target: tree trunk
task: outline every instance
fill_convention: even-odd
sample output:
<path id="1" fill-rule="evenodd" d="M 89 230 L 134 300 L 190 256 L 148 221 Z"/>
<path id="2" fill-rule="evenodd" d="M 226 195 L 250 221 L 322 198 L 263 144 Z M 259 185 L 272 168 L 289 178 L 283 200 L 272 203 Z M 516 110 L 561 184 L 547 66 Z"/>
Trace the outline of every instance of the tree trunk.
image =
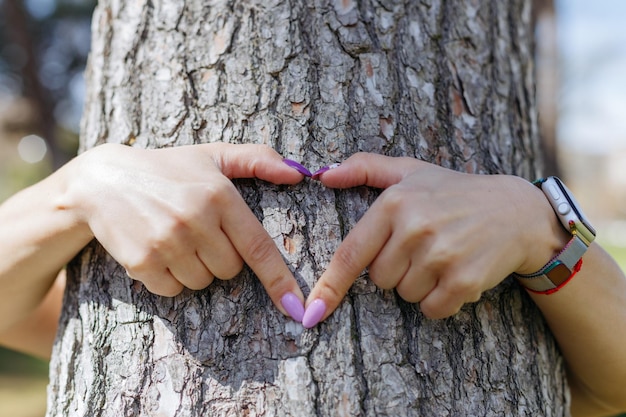
<path id="1" fill-rule="evenodd" d="M 357 151 L 416 157 L 458 170 L 480 173 L 511 173 L 534 179 L 538 172 L 538 148 L 532 56 L 531 1 L 464 1 L 322 0 L 301 1 L 229 0 L 102 0 L 95 11 L 87 104 L 83 121 L 82 150 L 109 141 L 144 147 L 178 146 L 202 142 L 265 143 L 312 168 L 340 161 Z M 569 397 L 562 358 L 537 308 L 510 278 L 450 319 L 426 320 L 417 305 L 405 303 L 392 291 L 378 290 L 363 273 L 337 311 L 322 324 L 308 331 L 276 311 L 256 277 L 247 270 L 232 281 L 216 282 L 204 291 L 186 291 L 174 298 L 157 297 L 126 277 L 123 269 L 94 241 L 70 266 L 64 309 L 52 359 L 48 416 L 314 416 L 569 415 Z M 376 197 L 377 191 L 363 187 L 351 190 L 330 190 L 311 180 L 287 188 L 250 180 L 237 185 L 282 252 L 307 296 L 340 242 Z"/>

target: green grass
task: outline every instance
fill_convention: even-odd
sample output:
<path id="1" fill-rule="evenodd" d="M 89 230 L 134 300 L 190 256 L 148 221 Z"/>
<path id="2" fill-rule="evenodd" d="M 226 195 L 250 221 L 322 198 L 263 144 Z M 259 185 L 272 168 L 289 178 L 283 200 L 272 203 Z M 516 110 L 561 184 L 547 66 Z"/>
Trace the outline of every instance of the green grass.
<path id="1" fill-rule="evenodd" d="M 48 366 L 47 362 L 35 359 L 29 356 L 0 348 L 0 416 L 23 417 L 43 417 L 46 409 L 46 389 L 48 382 Z"/>
<path id="2" fill-rule="evenodd" d="M 46 389 L 49 378 L 38 376 L 38 377 L 26 375 L 22 376 L 18 375 L 0 375 L 0 416 L 23 417 L 44 417 L 46 408 Z"/>

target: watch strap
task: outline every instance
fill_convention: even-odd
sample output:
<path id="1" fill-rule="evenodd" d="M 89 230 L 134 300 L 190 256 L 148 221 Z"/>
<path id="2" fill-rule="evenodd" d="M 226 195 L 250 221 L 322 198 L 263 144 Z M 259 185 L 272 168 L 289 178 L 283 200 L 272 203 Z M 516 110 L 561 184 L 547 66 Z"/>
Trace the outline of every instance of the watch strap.
<path id="1" fill-rule="evenodd" d="M 541 269 L 535 273 L 527 275 L 519 274 L 514 274 L 517 280 L 526 288 L 531 291 L 536 293 L 549 294 L 556 291 L 566 284 L 581 267 L 583 254 L 587 251 L 588 246 L 583 239 L 575 234 L 561 252 L 552 259 Z"/>

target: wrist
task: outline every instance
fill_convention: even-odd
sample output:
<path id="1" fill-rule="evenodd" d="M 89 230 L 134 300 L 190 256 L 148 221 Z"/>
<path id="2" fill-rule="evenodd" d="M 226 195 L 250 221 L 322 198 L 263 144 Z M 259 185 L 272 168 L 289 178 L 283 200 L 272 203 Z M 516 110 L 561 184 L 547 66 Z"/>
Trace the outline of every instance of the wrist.
<path id="1" fill-rule="evenodd" d="M 550 294 L 559 290 L 580 270 L 582 263 L 582 258 L 591 243 L 595 239 L 596 233 L 569 189 L 555 176 L 540 179 L 532 183 L 540 189 L 552 208 L 563 230 L 568 232 L 569 241 L 557 255 L 553 257 L 537 271 L 532 273 L 516 274 L 516 278 L 524 287 L 530 291 L 542 294 Z"/>
<path id="2" fill-rule="evenodd" d="M 68 231 L 79 238 L 84 242 L 83 246 L 91 240 L 94 236 L 89 226 L 88 219 L 89 208 L 92 204 L 91 197 L 87 191 L 90 187 L 84 182 L 88 181 L 89 176 L 85 171 L 89 165 L 85 160 L 86 154 L 83 154 L 70 161 L 53 174 L 58 184 L 58 194 L 54 204 L 54 209 L 65 217 L 68 227 Z"/>
<path id="3" fill-rule="evenodd" d="M 548 200 L 540 189 L 528 181 L 515 177 L 518 186 L 514 188 L 518 201 L 518 226 L 522 232 L 522 249 L 524 254 L 522 262 L 514 273 L 522 275 L 532 274 L 539 270 L 562 251 L 572 238 L 571 234 L 567 232 L 560 222 Z"/>

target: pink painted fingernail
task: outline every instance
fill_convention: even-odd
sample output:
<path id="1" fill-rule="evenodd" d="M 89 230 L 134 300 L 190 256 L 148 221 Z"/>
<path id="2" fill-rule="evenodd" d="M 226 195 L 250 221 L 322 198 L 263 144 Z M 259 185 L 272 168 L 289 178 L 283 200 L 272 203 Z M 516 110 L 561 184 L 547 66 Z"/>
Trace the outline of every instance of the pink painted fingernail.
<path id="1" fill-rule="evenodd" d="M 305 309 L 304 315 L 302 319 L 302 323 L 305 328 L 310 328 L 314 326 L 320 322 L 326 311 L 326 306 L 325 302 L 321 299 L 316 299 Z"/>
<path id="2" fill-rule="evenodd" d="M 283 307 L 287 312 L 295 321 L 300 322 L 302 321 L 304 313 L 305 313 L 303 303 L 294 293 L 288 292 L 281 297 L 281 303 Z"/>
<path id="3" fill-rule="evenodd" d="M 311 177 L 314 179 L 318 179 L 320 177 L 319 176 L 328 171 L 336 168 L 340 166 L 342 164 L 338 163 L 333 164 L 328 166 L 325 166 L 316 171 L 317 172 L 312 173 Z"/>
<path id="4" fill-rule="evenodd" d="M 305 167 L 299 163 L 295 161 L 286 158 L 282 160 L 285 164 L 295 169 L 303 175 L 310 177 L 312 176 L 311 172 Z"/>

